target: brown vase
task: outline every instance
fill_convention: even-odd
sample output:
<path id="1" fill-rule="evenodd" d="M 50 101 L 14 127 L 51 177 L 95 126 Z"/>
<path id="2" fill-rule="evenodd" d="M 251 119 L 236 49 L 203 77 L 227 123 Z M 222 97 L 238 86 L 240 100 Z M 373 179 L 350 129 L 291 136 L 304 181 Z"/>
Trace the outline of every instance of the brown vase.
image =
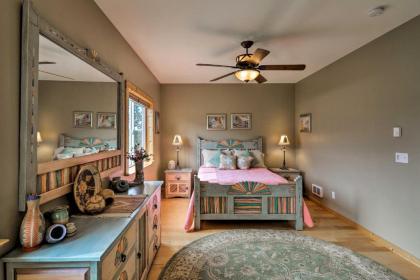
<path id="1" fill-rule="evenodd" d="M 144 173 L 143 168 L 144 168 L 143 164 L 143 160 L 138 160 L 140 161 L 135 162 L 135 178 L 133 183 L 138 184 L 143 184 L 144 182 Z"/>
<path id="2" fill-rule="evenodd" d="M 42 213 L 39 208 L 40 200 L 40 196 L 36 195 L 28 195 L 27 200 L 27 210 L 20 227 L 20 242 L 23 247 L 23 251 L 31 251 L 37 249 L 42 242 L 44 237 L 45 231 L 45 221 Z"/>

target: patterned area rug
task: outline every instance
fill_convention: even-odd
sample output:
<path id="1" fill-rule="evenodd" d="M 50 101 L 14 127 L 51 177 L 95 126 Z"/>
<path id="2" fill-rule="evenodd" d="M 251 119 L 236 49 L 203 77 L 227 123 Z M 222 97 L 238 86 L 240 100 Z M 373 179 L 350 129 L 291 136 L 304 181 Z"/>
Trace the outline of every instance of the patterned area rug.
<path id="1" fill-rule="evenodd" d="M 348 249 L 320 240 L 289 231 L 263 230 L 234 230 L 211 235 L 195 241 L 183 248 L 170 259 L 160 275 L 160 280 L 203 279 L 227 279 L 254 280 L 258 279 L 265 280 L 269 279 L 282 280 L 294 279 L 305 280 L 344 279 L 359 280 L 373 280 L 404 279 L 383 266 Z"/>

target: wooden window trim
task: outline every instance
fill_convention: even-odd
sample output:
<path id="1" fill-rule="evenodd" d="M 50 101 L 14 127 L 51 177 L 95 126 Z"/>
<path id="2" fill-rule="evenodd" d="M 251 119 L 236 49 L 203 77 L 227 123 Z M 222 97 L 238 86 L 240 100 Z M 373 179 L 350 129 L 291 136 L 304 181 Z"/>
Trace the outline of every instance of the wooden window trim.
<path id="1" fill-rule="evenodd" d="M 129 121 L 129 99 L 131 98 L 138 102 L 143 104 L 147 109 L 154 109 L 154 103 L 152 98 L 138 87 L 130 81 L 126 80 L 125 85 L 126 90 L 125 91 L 125 119 L 124 124 L 125 128 L 124 143 L 125 143 L 124 148 L 124 157 L 128 153 L 129 145 L 129 131 L 128 127 Z M 146 120 L 146 145 L 146 146 L 151 145 L 153 146 L 154 138 L 154 129 L 150 132 L 148 128 L 147 130 L 148 124 Z M 124 171 L 125 175 L 130 175 L 130 169 L 128 163 L 128 161 L 125 157 L 124 164 Z M 154 160 L 153 155 L 152 158 L 150 161 L 146 162 L 144 166 L 145 168 L 153 164 Z M 151 138 L 152 144 L 148 143 Z M 154 126 L 153 120 L 151 125 Z M 146 112 L 146 118 L 147 120 L 147 110 Z M 153 149 L 152 151 L 152 155 L 153 153 Z"/>

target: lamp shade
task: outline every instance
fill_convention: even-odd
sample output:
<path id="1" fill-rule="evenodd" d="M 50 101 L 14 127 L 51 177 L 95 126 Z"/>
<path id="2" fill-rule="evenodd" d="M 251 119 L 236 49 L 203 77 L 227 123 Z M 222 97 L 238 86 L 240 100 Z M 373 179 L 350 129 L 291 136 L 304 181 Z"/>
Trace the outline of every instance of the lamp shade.
<path id="1" fill-rule="evenodd" d="M 37 135 L 37 143 L 38 143 L 42 142 L 42 138 L 40 133 L 38 130 Z"/>
<path id="2" fill-rule="evenodd" d="M 180 135 L 175 135 L 173 140 L 172 145 L 177 146 L 181 146 L 183 144 L 182 139 Z"/>
<path id="3" fill-rule="evenodd" d="M 281 135 L 280 141 L 279 141 L 278 145 L 285 146 L 290 145 L 290 142 L 287 135 Z"/>
<path id="4" fill-rule="evenodd" d="M 236 78 L 242 81 L 247 82 L 256 79 L 259 75 L 260 74 L 258 70 L 252 69 L 244 69 L 246 70 L 242 70 L 235 72 L 235 74 Z"/>

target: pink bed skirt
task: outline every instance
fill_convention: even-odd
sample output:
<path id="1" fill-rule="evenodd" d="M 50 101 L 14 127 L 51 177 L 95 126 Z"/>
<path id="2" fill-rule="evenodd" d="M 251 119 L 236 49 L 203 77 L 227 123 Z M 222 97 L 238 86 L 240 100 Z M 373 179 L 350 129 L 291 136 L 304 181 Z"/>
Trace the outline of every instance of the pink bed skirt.
<path id="1" fill-rule="evenodd" d="M 194 229 L 194 190 L 188 206 L 187 214 L 185 222 L 184 229 L 187 232 L 192 232 Z M 305 202 L 303 200 L 303 217 L 304 223 L 307 227 L 312 228 L 314 225 L 313 221 L 308 208 Z"/>

